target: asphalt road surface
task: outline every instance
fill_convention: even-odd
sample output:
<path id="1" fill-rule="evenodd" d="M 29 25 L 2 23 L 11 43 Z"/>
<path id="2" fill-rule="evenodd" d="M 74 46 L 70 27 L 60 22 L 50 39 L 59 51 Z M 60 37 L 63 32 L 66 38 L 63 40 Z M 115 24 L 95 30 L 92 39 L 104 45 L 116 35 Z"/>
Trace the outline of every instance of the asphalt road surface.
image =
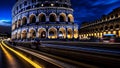
<path id="1" fill-rule="evenodd" d="M 31 68 L 32 66 L 28 63 L 19 57 L 15 55 L 11 52 L 7 50 L 7 49 L 2 46 L 0 48 L 0 68 Z"/>
<path id="2" fill-rule="evenodd" d="M 41 59 L 39 59 L 35 57 L 34 57 L 31 55 L 26 54 L 20 51 L 10 47 L 6 45 L 0 43 L 0 68 L 60 68 L 56 66 Z"/>

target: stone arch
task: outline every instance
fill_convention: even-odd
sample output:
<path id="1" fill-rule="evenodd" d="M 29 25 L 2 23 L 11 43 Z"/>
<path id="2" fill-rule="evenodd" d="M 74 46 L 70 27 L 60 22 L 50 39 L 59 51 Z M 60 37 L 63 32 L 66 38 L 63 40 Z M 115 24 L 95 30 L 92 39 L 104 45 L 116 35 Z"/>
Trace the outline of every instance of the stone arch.
<path id="1" fill-rule="evenodd" d="M 14 39 L 17 39 L 17 32 L 15 32 L 14 37 Z"/>
<path id="2" fill-rule="evenodd" d="M 106 27 L 103 29 L 108 30 L 108 26 L 104 26 Z"/>
<path id="3" fill-rule="evenodd" d="M 38 30 L 38 37 L 43 39 L 47 37 L 47 33 L 45 28 L 41 28 L 39 29 Z"/>
<path id="4" fill-rule="evenodd" d="M 21 38 L 24 39 L 28 38 L 27 37 L 27 30 L 23 30 L 21 34 Z"/>
<path id="5" fill-rule="evenodd" d="M 29 38 L 34 39 L 36 37 L 36 33 L 35 28 L 34 30 L 33 28 L 29 30 Z"/>
<path id="6" fill-rule="evenodd" d="M 112 26 L 111 24 L 110 29 L 113 29 L 113 25 Z"/>
<path id="7" fill-rule="evenodd" d="M 21 26 L 21 22 L 20 18 L 17 22 L 17 27 L 20 27 Z"/>
<path id="8" fill-rule="evenodd" d="M 40 13 L 39 16 L 39 22 L 46 22 L 46 14 L 44 13 Z"/>
<path id="9" fill-rule="evenodd" d="M 68 39 L 72 39 L 73 37 L 73 32 L 72 28 L 68 28 L 67 31 L 67 37 Z"/>
<path id="10" fill-rule="evenodd" d="M 100 27 L 100 30 L 103 31 L 105 29 L 102 27 Z"/>
<path id="11" fill-rule="evenodd" d="M 33 13 L 31 16 L 30 14 L 29 21 L 31 23 L 36 23 L 36 17 Z"/>
<path id="12" fill-rule="evenodd" d="M 19 30 L 17 34 L 17 39 L 21 39 L 21 32 Z"/>
<path id="13" fill-rule="evenodd" d="M 22 25 L 26 25 L 27 23 L 27 17 L 23 17 L 22 20 Z"/>
<path id="14" fill-rule="evenodd" d="M 120 27 L 117 23 L 115 26 L 115 28 L 119 28 Z"/>
<path id="15" fill-rule="evenodd" d="M 99 31 L 98 27 L 95 27 L 95 31 Z"/>
<path id="16" fill-rule="evenodd" d="M 65 13 L 61 13 L 59 16 L 59 21 L 62 22 L 66 22 L 66 14 Z"/>
<path id="17" fill-rule="evenodd" d="M 16 21 L 12 24 L 14 25 L 14 29 L 18 28 L 17 27 L 17 21 Z"/>
<path id="18" fill-rule="evenodd" d="M 58 34 L 59 38 L 64 39 L 66 38 L 66 29 L 62 27 L 62 28 L 59 29 L 59 36 Z"/>
<path id="19" fill-rule="evenodd" d="M 53 27 L 51 28 L 49 28 L 48 33 L 48 38 L 51 39 L 56 39 L 57 37 L 57 29 Z"/>
<path id="20" fill-rule="evenodd" d="M 57 15 L 55 13 L 51 13 L 49 16 L 49 21 L 52 22 L 56 22 L 57 20 Z"/>
<path id="21" fill-rule="evenodd" d="M 74 38 L 77 39 L 78 37 L 78 30 L 76 29 L 74 29 Z"/>
<path id="22" fill-rule="evenodd" d="M 74 23 L 72 22 L 74 22 L 74 18 L 72 14 L 69 14 L 68 17 L 68 22 Z"/>
<path id="23" fill-rule="evenodd" d="M 115 14 L 116 19 L 119 15 L 120 14 Z"/>

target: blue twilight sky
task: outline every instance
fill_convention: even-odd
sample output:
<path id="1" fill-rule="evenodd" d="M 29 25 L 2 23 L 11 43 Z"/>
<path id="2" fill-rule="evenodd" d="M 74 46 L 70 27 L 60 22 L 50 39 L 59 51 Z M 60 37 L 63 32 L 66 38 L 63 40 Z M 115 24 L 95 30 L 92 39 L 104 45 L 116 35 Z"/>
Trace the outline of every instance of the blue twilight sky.
<path id="1" fill-rule="evenodd" d="M 79 23 L 78 24 L 84 21 L 90 21 L 100 18 L 103 14 L 107 14 L 113 10 L 115 8 L 120 7 L 120 0 L 71 0 L 72 2 L 72 4 L 74 11 L 75 22 Z M 11 18 L 12 20 L 11 15 L 11 11 L 13 4 L 14 6 L 15 0 L 2 0 L 0 3 L 0 10 L 1 8 L 0 13 L 1 13 L 0 16 L 0 25 L 5 26 L 10 26 L 11 24 Z"/>

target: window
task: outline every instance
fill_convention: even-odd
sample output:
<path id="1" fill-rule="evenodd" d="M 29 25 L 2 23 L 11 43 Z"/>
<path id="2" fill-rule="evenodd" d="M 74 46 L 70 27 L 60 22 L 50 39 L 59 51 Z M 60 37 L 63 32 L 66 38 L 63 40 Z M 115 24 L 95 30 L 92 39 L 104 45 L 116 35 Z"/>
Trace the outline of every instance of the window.
<path id="1" fill-rule="evenodd" d="M 27 5 L 27 1 L 25 1 L 24 3 L 25 7 Z"/>

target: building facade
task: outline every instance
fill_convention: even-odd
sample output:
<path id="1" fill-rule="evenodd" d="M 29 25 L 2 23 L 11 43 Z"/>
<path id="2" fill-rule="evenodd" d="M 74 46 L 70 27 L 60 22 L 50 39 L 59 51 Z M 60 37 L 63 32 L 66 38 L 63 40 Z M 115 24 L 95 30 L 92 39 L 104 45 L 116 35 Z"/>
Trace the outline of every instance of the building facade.
<path id="1" fill-rule="evenodd" d="M 12 39 L 15 40 L 31 40 L 36 38 L 45 39 L 76 39 L 78 38 L 78 25 L 74 23 L 73 9 L 71 8 L 71 4 L 70 0 L 17 0 L 17 1 L 12 10 Z"/>
<path id="2" fill-rule="evenodd" d="M 120 7 L 115 9 L 113 11 L 107 15 L 104 15 L 100 18 L 102 19 L 96 20 L 93 22 L 86 22 L 82 23 L 80 30 L 79 38 L 82 39 L 90 37 L 88 36 L 93 36 L 99 38 L 103 38 L 101 37 L 105 34 L 114 34 L 118 37 L 120 37 Z"/>

